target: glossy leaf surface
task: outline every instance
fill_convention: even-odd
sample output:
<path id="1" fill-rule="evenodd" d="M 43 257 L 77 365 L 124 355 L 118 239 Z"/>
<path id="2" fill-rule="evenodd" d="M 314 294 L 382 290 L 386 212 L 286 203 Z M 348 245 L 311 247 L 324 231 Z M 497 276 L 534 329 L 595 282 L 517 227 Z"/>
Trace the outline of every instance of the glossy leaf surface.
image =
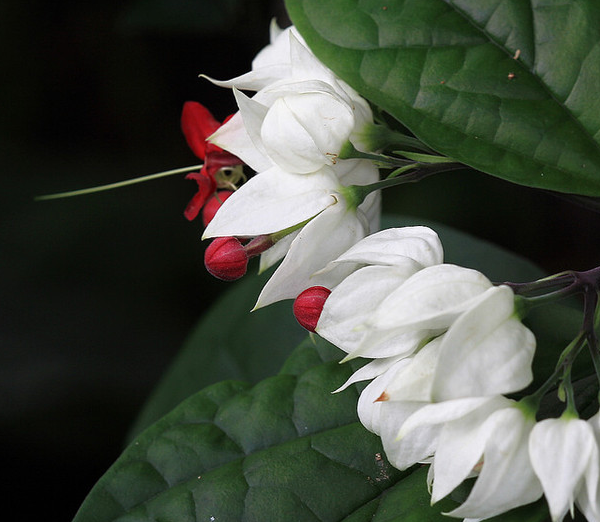
<path id="1" fill-rule="evenodd" d="M 394 116 L 433 149 L 484 172 L 528 186 L 589 195 L 600 195 L 600 99 L 596 94 L 600 81 L 600 6 L 593 0 L 382 0 L 287 0 L 287 4 L 292 20 L 317 56 L 366 98 Z"/>

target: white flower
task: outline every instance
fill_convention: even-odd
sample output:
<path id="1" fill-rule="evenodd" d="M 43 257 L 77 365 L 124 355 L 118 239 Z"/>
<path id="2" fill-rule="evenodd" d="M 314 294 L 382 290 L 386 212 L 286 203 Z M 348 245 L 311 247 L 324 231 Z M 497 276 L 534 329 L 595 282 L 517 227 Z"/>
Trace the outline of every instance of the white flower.
<path id="1" fill-rule="evenodd" d="M 373 312 L 391 293 L 419 270 L 442 262 L 443 250 L 437 234 L 427 227 L 407 227 L 384 230 L 365 238 L 327 266 L 320 274 L 323 285 L 334 289 L 325 304 L 316 331 L 320 335 L 353 356 L 363 356 L 384 358 L 411 354 L 422 339 L 421 332 L 402 332 L 398 335 L 378 331 L 365 327 Z M 357 270 L 340 282 L 343 277 L 353 270 Z M 361 346 L 366 348 L 361 353 L 357 352 Z"/>
<path id="2" fill-rule="evenodd" d="M 506 406 L 491 413 L 480 410 L 445 424 L 440 433 L 432 466 L 433 487 L 432 492 L 432 504 L 445 497 L 476 470 L 478 477 L 466 501 L 458 508 L 448 513 L 451 517 L 488 518 L 534 501 L 542 496 L 542 487 L 533 470 L 528 454 L 528 438 L 535 423 L 533 415 L 526 414 L 519 408 L 507 401 Z"/>
<path id="3" fill-rule="evenodd" d="M 509 393 L 523 389 L 532 381 L 533 377 L 531 366 L 536 344 L 534 335 L 514 314 L 514 295 L 511 289 L 505 286 L 489 288 L 481 297 L 450 326 L 443 339 L 432 385 L 431 397 L 433 401 L 445 400 L 471 396 L 478 396 Z"/>
<path id="4" fill-rule="evenodd" d="M 287 49 L 277 44 L 274 56 L 282 60 L 286 72 L 271 84 L 261 76 L 261 81 L 233 80 L 228 84 L 241 88 L 260 89 L 251 99 L 234 88 L 234 92 L 240 111 L 210 138 L 213 143 L 239 157 L 258 172 L 268 169 L 273 163 L 293 173 L 308 173 L 316 171 L 324 165 L 334 165 L 343 143 L 352 138 L 360 148 L 359 134 L 366 122 L 372 122 L 372 114 L 366 101 L 325 67 L 295 35 L 295 30 L 287 33 L 289 40 L 289 57 L 282 56 Z M 271 57 L 267 66 L 259 68 L 272 70 Z"/>
<path id="5" fill-rule="evenodd" d="M 478 271 L 449 264 L 443 264 L 427 267 L 417 273 L 396 289 L 381 303 L 371 316 L 369 325 L 377 329 L 411 330 L 425 328 L 431 330 L 446 329 L 465 311 L 477 303 L 482 293 L 492 287 L 492 283 Z"/>
<path id="6" fill-rule="evenodd" d="M 252 237 L 268 234 L 286 234 L 288 229 L 296 227 L 300 229 L 287 235 L 261 256 L 261 271 L 285 256 L 284 260 L 263 290 L 258 300 L 257 308 L 282 299 L 294 298 L 303 290 L 316 284 L 311 276 L 368 234 L 371 226 L 377 222 L 379 206 L 378 194 L 371 194 L 357 209 L 348 207 L 344 196 L 339 192 L 344 188 L 332 167 L 325 167 L 309 175 L 292 174 L 275 166 L 251 179 L 226 200 L 205 230 L 203 238 L 223 236 Z M 350 171 L 344 174 L 349 178 L 360 177 L 367 182 L 377 180 L 378 170 L 369 162 L 361 161 L 353 164 L 359 172 Z M 362 209 L 371 214 L 366 216 Z"/>
<path id="7" fill-rule="evenodd" d="M 416 463 L 431 459 L 436 451 L 439 437 L 446 423 L 467 418 L 472 415 L 480 419 L 486 418 L 498 409 L 507 407 L 511 402 L 500 396 L 489 396 L 487 397 L 469 397 L 445 401 L 437 403 L 428 403 L 424 400 L 418 401 L 411 400 L 403 401 L 396 401 L 391 398 L 383 404 L 381 414 L 381 423 L 380 427 L 382 440 L 386 454 L 394 466 L 404 470 Z M 392 411 L 402 404 L 413 406 L 413 412 L 400 422 L 388 414 L 388 410 Z"/>
<path id="8" fill-rule="evenodd" d="M 249 73 L 225 82 L 210 81 L 226 87 L 232 87 L 240 110 L 211 137 L 211 141 L 240 158 L 258 173 L 223 203 L 204 233 L 204 238 L 225 236 L 248 237 L 270 235 L 275 244 L 261 254 L 261 272 L 284 257 L 283 262 L 263 290 L 257 303 L 257 308 L 285 298 L 293 298 L 311 285 L 313 274 L 379 226 L 380 196 L 377 192 L 368 195 L 358 208 L 348 204 L 344 195 L 347 185 L 369 185 L 379 180 L 378 170 L 369 160 L 339 160 L 337 156 L 342 146 L 367 122 L 372 122 L 372 115 L 367 102 L 337 77 L 315 57 L 293 27 L 282 31 L 272 23 L 271 30 L 271 43 L 257 55 Z M 250 98 L 237 89 L 257 90 L 256 96 Z"/>
<path id="9" fill-rule="evenodd" d="M 290 173 L 275 166 L 249 180 L 225 201 L 206 228 L 203 237 L 232 236 L 252 237 L 263 234 L 271 234 L 294 226 L 314 217 L 327 208 L 337 203 L 335 195 L 339 189 L 340 184 L 332 169 L 324 168 L 310 176 L 301 176 Z"/>
<path id="10" fill-rule="evenodd" d="M 527 441 L 535 420 L 500 394 L 516 392 L 532 381 L 531 365 L 535 349 L 535 338 L 516 316 L 512 289 L 494 285 L 476 270 L 442 264 L 441 244 L 433 232 L 422 227 L 379 232 L 361 241 L 316 275 L 331 277 L 333 290 L 325 302 L 316 328 L 317 332 L 350 354 L 347 358 L 361 356 L 375 359 L 357 371 L 340 389 L 360 380 L 375 378 L 360 395 L 357 414 L 365 427 L 380 436 L 388 459 L 396 468 L 405 469 L 419 462 L 432 462 L 433 502 L 443 498 L 468 477 L 481 472 L 468 499 L 450 515 L 486 518 L 533 501 L 541 496 L 542 489 L 529 460 Z M 336 279 L 348 269 L 354 271 L 338 284 Z"/>
<path id="11" fill-rule="evenodd" d="M 423 346 L 399 372 L 393 365 L 387 372 L 395 371 L 393 378 L 385 378 L 384 400 L 380 413 L 380 432 L 389 457 L 402 468 L 432 456 L 442 423 L 456 416 L 460 417 L 484 405 L 499 394 L 517 391 L 528 385 L 532 380 L 531 366 L 535 345 L 533 335 L 520 322 L 506 317 L 511 314 L 512 292 L 505 287 L 495 287 L 486 291 L 478 304 L 463 314 L 446 332 Z M 416 412 L 409 417 L 393 414 L 389 409 Z"/>
<path id="12" fill-rule="evenodd" d="M 596 420 L 591 423 L 566 415 L 557 419 L 547 419 L 540 422 L 533 428 L 529 441 L 529 449 L 532 465 L 542 485 L 549 507 L 553 522 L 562 520 L 568 511 L 573 512 L 574 502 L 580 498 L 589 520 L 597 520 L 599 516 L 598 511 L 598 488 L 600 469 L 600 458 L 597 438 L 592 423 L 598 424 Z"/>
<path id="13" fill-rule="evenodd" d="M 365 216 L 359 209 L 350 209 L 342 195 L 336 196 L 336 203 L 327 208 L 306 224 L 293 240 L 283 261 L 260 293 L 255 309 L 283 299 L 293 299 L 306 289 L 319 284 L 318 278 L 312 275 L 334 258 L 364 237 L 369 231 L 369 225 Z"/>

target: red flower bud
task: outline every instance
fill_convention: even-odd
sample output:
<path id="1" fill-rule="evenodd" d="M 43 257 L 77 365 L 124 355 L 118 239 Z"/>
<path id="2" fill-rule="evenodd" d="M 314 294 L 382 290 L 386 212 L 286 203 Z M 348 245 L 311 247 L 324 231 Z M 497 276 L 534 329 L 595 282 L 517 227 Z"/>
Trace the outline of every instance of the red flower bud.
<path id="1" fill-rule="evenodd" d="M 227 198 L 233 194 L 233 191 L 227 190 L 220 190 L 208 200 L 202 210 L 202 217 L 205 228 L 210 222 L 222 204 Z"/>
<path id="2" fill-rule="evenodd" d="M 307 289 L 300 293 L 294 302 L 293 309 L 294 315 L 301 326 L 311 332 L 315 332 L 316 328 L 326 300 L 332 291 L 322 286 L 315 286 Z"/>
<path id="3" fill-rule="evenodd" d="M 227 281 L 232 281 L 240 278 L 245 274 L 247 269 L 248 257 L 243 246 L 237 238 L 233 237 L 217 237 L 207 248 L 205 254 L 205 266 L 209 273 L 218 278 Z"/>

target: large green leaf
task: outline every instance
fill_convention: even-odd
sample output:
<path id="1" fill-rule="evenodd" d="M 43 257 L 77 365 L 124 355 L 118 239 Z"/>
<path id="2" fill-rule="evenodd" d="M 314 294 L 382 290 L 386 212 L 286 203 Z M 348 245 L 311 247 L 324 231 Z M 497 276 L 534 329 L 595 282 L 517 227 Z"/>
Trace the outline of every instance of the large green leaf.
<path id="1" fill-rule="evenodd" d="M 293 21 L 317 56 L 365 97 L 394 116 L 432 148 L 484 172 L 529 186 L 589 195 L 600 195 L 600 98 L 596 95 L 600 80 L 600 5 L 594 0 L 286 0 L 288 10 Z"/>

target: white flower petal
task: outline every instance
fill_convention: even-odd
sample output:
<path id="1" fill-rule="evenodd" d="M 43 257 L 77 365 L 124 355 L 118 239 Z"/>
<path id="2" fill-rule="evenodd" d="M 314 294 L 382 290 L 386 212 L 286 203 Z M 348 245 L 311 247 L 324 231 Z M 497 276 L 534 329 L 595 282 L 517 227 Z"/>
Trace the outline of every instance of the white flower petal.
<path id="1" fill-rule="evenodd" d="M 397 332 L 393 330 L 375 330 L 366 328 L 367 332 L 356 349 L 349 353 L 345 360 L 349 360 L 358 357 L 384 358 L 396 356 L 407 356 L 412 354 L 420 347 L 423 342 L 432 336 L 430 331 L 426 330 L 416 330 Z"/>
<path id="2" fill-rule="evenodd" d="M 292 242 L 297 236 L 301 230 L 297 230 L 289 234 L 277 242 L 270 248 L 261 254 L 260 258 L 259 273 L 262 273 L 283 258 L 288 251 Z"/>
<path id="3" fill-rule="evenodd" d="M 243 121 L 241 113 L 237 112 L 233 117 L 220 127 L 208 139 L 213 143 L 237 156 L 254 170 L 260 172 L 269 169 L 273 164 L 264 151 L 260 152 L 249 136 Z"/>
<path id="4" fill-rule="evenodd" d="M 584 485 L 584 477 L 590 464 L 598 469 L 598 446 L 591 426 L 583 420 L 561 418 L 557 419 L 547 419 L 540 422 L 533 428 L 529 441 L 529 452 L 533 467 L 543 487 L 553 521 L 562 520 L 566 513 L 573 508 L 574 499 Z"/>
<path id="5" fill-rule="evenodd" d="M 479 298 L 482 293 L 492 286 L 491 282 L 482 274 L 477 271 L 449 264 L 443 264 L 427 267 L 415 274 L 385 300 L 374 313 L 371 324 L 376 328 L 403 328 L 436 329 L 449 327 L 462 312 L 473 304 L 473 300 Z"/>
<path id="6" fill-rule="evenodd" d="M 203 238 L 222 236 L 254 236 L 277 232 L 298 224 L 314 216 L 336 202 L 336 198 L 331 195 L 337 183 L 334 177 L 326 168 L 309 176 L 290 174 L 276 167 L 272 168 L 253 177 L 225 201 L 205 230 Z"/>
<path id="7" fill-rule="evenodd" d="M 542 487 L 532 468 L 528 452 L 528 438 L 535 421 L 526 417 L 521 411 L 514 407 L 501 409 L 492 414 L 479 430 L 481 438 L 486 438 L 483 454 L 483 466 L 478 478 L 467 499 L 461 506 L 447 514 L 451 516 L 488 518 L 535 501 L 542 495 Z M 435 458 L 437 463 L 438 455 L 441 448 L 441 436 Z M 470 442 L 466 438 L 463 443 L 468 446 Z"/>
<path id="8" fill-rule="evenodd" d="M 397 435 L 405 421 L 424 407 L 426 403 L 415 401 L 382 401 L 378 411 L 379 418 L 375 419 L 386 455 L 391 464 L 398 469 L 406 469 L 415 463 L 425 459 L 433 453 L 437 436 L 438 426 L 429 426 L 421 432 L 420 436 L 406 444 L 404 440 L 400 440 Z"/>
<path id="9" fill-rule="evenodd" d="M 423 347 L 412 357 L 409 365 L 404 369 L 402 373 L 397 374 L 396 377 L 385 390 L 390 400 L 395 401 L 422 401 L 429 402 L 431 399 L 431 387 L 442 343 L 443 337 L 432 340 Z"/>
<path id="10" fill-rule="evenodd" d="M 318 279 L 311 279 L 312 275 L 330 260 L 335 257 L 362 238 L 366 232 L 366 225 L 356 212 L 348 209 L 344 200 L 340 197 L 338 203 L 331 206 L 321 213 L 307 224 L 292 243 L 289 251 L 281 264 L 262 290 L 254 309 L 256 309 L 280 300 L 294 298 L 306 288 L 320 284 Z"/>
<path id="11" fill-rule="evenodd" d="M 261 138 L 267 153 L 272 160 L 283 168 L 294 172 L 305 173 L 313 172 L 326 164 L 331 164 L 343 144 L 348 138 L 354 124 L 352 112 L 342 100 L 331 94 L 323 91 L 316 93 L 309 92 L 284 95 L 275 101 L 264 118 L 261 128 Z"/>
<path id="12" fill-rule="evenodd" d="M 278 27 L 274 20 L 270 26 L 270 44 L 261 50 L 252 61 L 252 71 L 248 72 L 230 80 L 221 81 L 202 75 L 200 75 L 218 86 L 228 88 L 235 87 L 239 89 L 257 91 L 271 84 L 284 78 L 290 78 L 292 74 L 290 43 L 290 33 L 302 45 L 304 45 L 301 37 L 293 26 L 287 28 L 283 30 Z"/>
<path id="13" fill-rule="evenodd" d="M 279 81 L 284 78 L 289 78 L 292 74 L 292 68 L 290 63 L 283 63 L 281 64 L 274 64 L 267 67 L 261 67 L 249 72 L 243 74 L 229 80 L 218 80 L 206 75 L 199 75 L 203 78 L 220 87 L 227 88 L 236 88 L 242 90 L 246 90 L 257 91 L 262 89 L 275 82 Z"/>
<path id="14" fill-rule="evenodd" d="M 345 389 L 352 384 L 358 382 L 375 378 L 385 373 L 393 366 L 401 360 L 408 360 L 403 356 L 398 357 L 392 357 L 381 359 L 376 359 L 365 365 L 353 373 L 351 377 L 339 388 L 332 393 L 337 393 Z"/>
<path id="15" fill-rule="evenodd" d="M 359 242 L 331 263 L 351 262 L 356 263 L 384 265 L 393 265 L 397 263 L 403 264 L 406 258 L 410 258 L 423 267 L 436 265 L 443 263 L 443 248 L 437 234 L 429 227 L 417 226 L 387 229 L 370 235 Z"/>
<path id="16" fill-rule="evenodd" d="M 290 59 L 292 66 L 292 77 L 296 79 L 301 79 L 303 80 L 308 78 L 321 80 L 331 84 L 336 83 L 336 78 L 332 71 L 319 61 L 298 36 L 296 33 L 290 33 L 289 37 Z"/>
<path id="17" fill-rule="evenodd" d="M 431 403 L 424 406 L 421 410 L 410 417 L 402 427 L 398 437 L 403 438 L 411 431 L 423 425 L 430 424 L 438 424 L 448 422 L 464 416 L 477 408 L 484 407 L 488 407 L 494 410 L 501 406 L 504 406 L 508 400 L 497 396 L 490 397 L 473 397 L 458 399 L 436 403 Z M 500 406 L 496 407 L 499 402 Z"/>
<path id="18" fill-rule="evenodd" d="M 445 423 L 464 417 L 478 409 L 491 412 L 501 407 L 505 407 L 509 401 L 503 397 L 497 396 L 496 397 L 459 399 L 440 403 L 426 404 L 417 410 L 404 421 L 397 435 L 398 447 L 395 459 L 405 468 L 426 458 L 434 453 L 438 444 L 439 438 Z"/>
<path id="19" fill-rule="evenodd" d="M 590 460 L 590 465 L 586 474 L 586 481 L 587 487 L 582 487 L 579 494 L 576 499 L 576 505 L 585 516 L 589 522 L 600 522 L 600 464 L 599 459 L 595 462 Z M 600 411 L 586 421 L 591 426 L 598 448 L 600 448 Z"/>
<path id="20" fill-rule="evenodd" d="M 419 269 L 418 265 L 407 260 L 403 266 L 391 267 L 372 266 L 363 268 L 346 277 L 333 291 L 326 301 L 316 329 L 318 334 L 348 353 L 355 351 L 360 345 L 368 330 L 359 326 L 366 321 L 372 310 L 389 294 L 390 289 L 401 284 Z M 326 276 L 331 277 L 331 273 L 327 271 Z M 332 287 L 327 284 L 323 286 Z"/>
<path id="21" fill-rule="evenodd" d="M 441 431 L 432 467 L 434 477 L 431 500 L 432 504 L 439 501 L 450 493 L 468 477 L 482 457 L 489 431 L 482 429 L 486 420 L 491 413 L 486 409 L 479 408 L 456 420 L 447 422 Z"/>
<path id="22" fill-rule="evenodd" d="M 514 309 L 514 294 L 507 286 L 489 288 L 482 296 L 482 300 L 475 306 L 460 316 L 451 326 L 445 336 L 432 391 L 432 400 L 437 401 L 463 397 L 502 394 L 518 391 L 528 385 L 533 377 L 531 365 L 535 349 L 535 337 L 519 320 L 512 316 Z"/>
<path id="23" fill-rule="evenodd" d="M 409 363 L 409 359 L 404 359 L 396 361 L 371 382 L 361 393 L 357 405 L 357 412 L 362 424 L 370 431 L 379 434 L 380 426 L 380 414 L 381 408 L 385 401 L 378 400 L 381 396 L 391 379 Z M 377 370 L 382 369 L 387 366 L 390 360 L 374 361 L 363 368 L 370 367 L 369 371 L 376 368 Z"/>
<path id="24" fill-rule="evenodd" d="M 252 143 L 255 147 L 258 154 L 268 159 L 270 166 L 274 163 L 269 156 L 260 136 L 262 123 L 267 114 L 269 109 L 265 106 L 257 101 L 257 98 L 250 98 L 240 91 L 234 88 L 233 93 L 239 108 L 239 112 L 241 115 L 245 129 Z M 256 172 L 262 172 L 261 169 Z"/>

